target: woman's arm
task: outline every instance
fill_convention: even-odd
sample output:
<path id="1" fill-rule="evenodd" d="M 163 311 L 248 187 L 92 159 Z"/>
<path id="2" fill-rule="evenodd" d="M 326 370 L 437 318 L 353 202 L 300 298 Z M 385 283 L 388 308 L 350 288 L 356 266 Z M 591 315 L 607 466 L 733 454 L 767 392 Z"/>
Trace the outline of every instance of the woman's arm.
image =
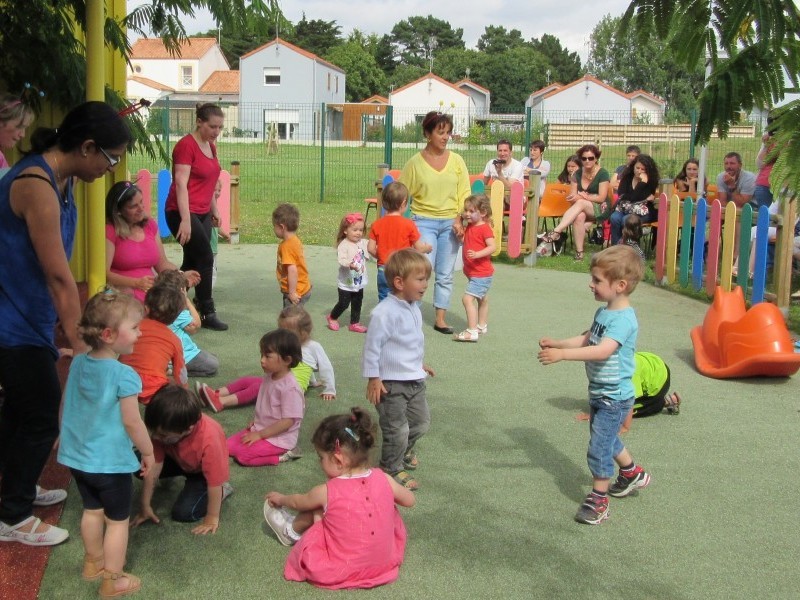
<path id="1" fill-rule="evenodd" d="M 177 241 L 182 245 L 188 242 L 191 237 L 191 215 L 189 206 L 188 183 L 191 172 L 191 165 L 179 164 L 174 164 L 174 178 L 176 194 L 176 200 L 181 220 L 176 237 Z"/>

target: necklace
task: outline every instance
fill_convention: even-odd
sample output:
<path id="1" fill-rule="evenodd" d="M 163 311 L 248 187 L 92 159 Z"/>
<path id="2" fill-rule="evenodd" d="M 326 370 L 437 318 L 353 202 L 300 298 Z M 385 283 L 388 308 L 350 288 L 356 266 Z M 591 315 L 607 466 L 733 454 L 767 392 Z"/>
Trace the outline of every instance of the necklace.
<path id="1" fill-rule="evenodd" d="M 61 179 L 59 162 L 56 154 L 55 151 L 52 155 L 54 160 L 55 165 L 54 163 L 56 178 L 56 183 L 60 185 Z"/>

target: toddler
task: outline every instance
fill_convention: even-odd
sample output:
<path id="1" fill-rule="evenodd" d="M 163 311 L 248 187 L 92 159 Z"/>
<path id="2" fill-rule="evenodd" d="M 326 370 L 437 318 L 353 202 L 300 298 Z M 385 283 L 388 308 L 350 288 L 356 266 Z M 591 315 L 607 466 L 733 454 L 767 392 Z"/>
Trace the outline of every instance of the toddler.
<path id="1" fill-rule="evenodd" d="M 278 318 L 278 327 L 294 332 L 301 342 L 302 361 L 291 369 L 303 393 L 310 387 L 323 387 L 319 397 L 328 402 L 336 398 L 335 378 L 332 365 L 321 344 L 311 338 L 313 323 L 310 315 L 301 305 L 292 305 L 283 309 Z M 197 392 L 203 402 L 215 412 L 220 412 L 226 407 L 243 405 L 255 402 L 263 377 L 255 376 L 247 376 L 238 379 L 217 390 L 206 384 L 197 383 Z M 321 379 L 317 379 L 317 373 Z"/>
<path id="2" fill-rule="evenodd" d="M 283 307 L 292 304 L 304 304 L 309 300 L 312 287 L 309 278 L 303 251 L 303 245 L 296 232 L 299 226 L 299 212 L 297 208 L 290 204 L 285 203 L 280 205 L 273 211 L 272 218 L 275 235 L 282 240 L 278 246 L 276 275 L 283 295 Z"/>
<path id="3" fill-rule="evenodd" d="M 186 369 L 183 356 L 183 348 L 181 342 L 169 327 L 185 308 L 185 294 L 174 285 L 162 284 L 154 286 L 147 291 L 145 298 L 146 317 L 142 320 L 140 326 L 141 334 L 134 347 L 132 352 L 120 357 L 121 362 L 133 368 L 141 377 L 142 389 L 138 400 L 143 404 L 147 404 L 155 392 L 170 381 L 185 387 L 187 383 Z M 172 370 L 171 378 L 169 374 L 170 362 Z"/>
<path id="4" fill-rule="evenodd" d="M 366 394 L 369 401 L 376 407 L 383 436 L 380 465 L 382 469 L 394 477 L 398 483 L 411 490 L 416 490 L 419 484 L 408 472 L 418 468 L 419 462 L 414 449 L 415 443 L 428 431 L 430 424 L 430 413 L 426 397 L 426 375 L 434 376 L 433 371 L 423 363 L 424 351 L 424 336 L 422 328 L 422 317 L 419 304 L 427 288 L 431 270 L 431 262 L 421 254 L 411 249 L 402 249 L 393 253 L 386 264 L 385 275 L 393 292 L 374 309 L 365 341 L 362 360 L 362 374 L 368 381 Z"/>
<path id="5" fill-rule="evenodd" d="M 326 483 L 315 487 L 305 494 L 285 495 L 274 491 L 267 494 L 264 509 L 266 521 L 283 545 L 294 545 L 287 559 L 283 576 L 289 581 L 307 581 L 315 586 L 331 589 L 371 588 L 395 581 L 404 558 L 406 530 L 396 505 L 410 507 L 415 504 L 415 496 L 386 473 L 369 467 L 369 453 L 375 442 L 375 431 L 369 415 L 359 408 L 352 408 L 350 414 L 333 415 L 324 419 L 313 434 L 312 442 L 319 457 L 322 469 L 328 479 Z M 289 513 L 286 508 L 298 511 L 296 515 Z"/>
<path id="6" fill-rule="evenodd" d="M 117 361 L 118 356 L 130 353 L 140 334 L 139 325 L 142 318 L 141 304 L 131 295 L 109 290 L 95 295 L 87 304 L 79 326 L 79 335 L 91 349 L 88 353 L 75 355 L 71 364 L 64 394 L 58 462 L 69 467 L 83 501 L 84 510 L 81 521 L 81 530 L 85 551 L 83 574 L 85 580 L 103 579 L 98 593 L 102 598 L 133 594 L 142 586 L 139 578 L 124 572 L 133 487 L 131 473 L 140 470 L 146 476 L 154 465 L 153 447 L 138 409 L 137 397 L 143 386 L 135 370 Z M 142 456 L 140 464 L 132 448 L 135 444 Z"/>
<path id="7" fill-rule="evenodd" d="M 228 438 L 227 443 L 230 456 L 241 466 L 275 465 L 286 460 L 280 459 L 296 446 L 305 407 L 303 393 L 290 369 L 298 364 L 302 358 L 299 340 L 293 332 L 283 329 L 278 329 L 264 335 L 260 341 L 261 365 L 265 373 L 258 393 L 253 421 L 243 430 Z"/>
<path id="8" fill-rule="evenodd" d="M 489 198 L 483 194 L 469 196 L 465 201 L 464 212 L 467 223 L 463 240 L 463 270 L 469 281 L 462 300 L 466 311 L 468 326 L 466 330 L 454 336 L 454 341 L 465 342 L 477 342 L 480 334 L 486 334 L 488 325 L 488 295 L 494 271 L 491 259 L 496 247 L 491 221 L 492 210 Z"/>
<path id="9" fill-rule="evenodd" d="M 643 262 L 632 248 L 624 245 L 615 245 L 592 256 L 590 289 L 597 300 L 607 304 L 597 310 L 590 330 L 572 338 L 557 340 L 545 337 L 540 340 L 539 360 L 544 366 L 564 360 L 584 361 L 589 382 L 590 414 L 590 438 L 587 456 L 594 487 L 579 509 L 575 518 L 578 522 L 595 525 L 608 518 L 608 495 L 623 497 L 650 484 L 651 477 L 633 459 L 619 437 L 620 428 L 633 406 L 635 394 L 631 378 L 634 372 L 634 356 L 638 327 L 636 316 L 629 299 L 643 275 Z M 609 486 L 616 462 L 620 468 L 618 479 Z"/>
<path id="10" fill-rule="evenodd" d="M 389 256 L 393 252 L 400 249 L 412 247 L 420 252 L 429 253 L 432 249 L 431 245 L 423 241 L 414 221 L 403 216 L 407 208 L 409 193 L 407 188 L 402 182 L 393 182 L 382 189 L 381 200 L 382 208 L 385 212 L 384 216 L 376 220 L 370 228 L 368 250 L 371 255 L 376 258 L 378 267 L 377 282 L 379 302 L 383 300 L 389 293 L 390 288 L 386 280 L 384 269 Z"/>
<path id="11" fill-rule="evenodd" d="M 338 302 L 326 318 L 329 330 L 338 331 L 340 327 L 337 319 L 350 305 L 351 313 L 349 331 L 365 334 L 366 329 L 360 322 L 361 310 L 363 299 L 363 291 L 367 284 L 366 262 L 368 257 L 367 244 L 363 237 L 365 224 L 363 215 L 359 213 L 350 213 L 342 219 L 336 239 L 337 249 L 337 258 L 339 266 L 338 277 Z"/>
<path id="12" fill-rule="evenodd" d="M 166 385 L 156 392 L 145 409 L 144 420 L 153 442 L 155 464 L 145 476 L 139 513 L 131 524 L 135 527 L 149 520 L 155 523 L 161 522 L 151 506 L 151 501 L 158 478 L 185 477 L 185 484 L 172 508 L 172 519 L 181 522 L 193 522 L 203 519 L 202 523 L 192 529 L 193 534 L 215 533 L 218 529 L 222 502 L 233 490 L 229 483 L 229 458 L 224 431 L 219 423 L 201 412 L 200 405 L 190 392 L 184 388 L 173 385 Z"/>
<path id="13" fill-rule="evenodd" d="M 642 225 L 641 218 L 635 214 L 628 214 L 623 221 L 622 238 L 622 243 L 631 247 L 639 255 L 642 260 L 645 260 L 645 254 L 639 244 L 642 234 Z"/>

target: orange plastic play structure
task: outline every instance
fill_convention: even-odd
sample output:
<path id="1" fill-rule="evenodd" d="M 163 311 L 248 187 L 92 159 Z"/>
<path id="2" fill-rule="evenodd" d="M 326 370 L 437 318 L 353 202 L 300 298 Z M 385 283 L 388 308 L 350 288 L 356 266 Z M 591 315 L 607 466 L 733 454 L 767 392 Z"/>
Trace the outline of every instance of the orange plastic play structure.
<path id="1" fill-rule="evenodd" d="M 696 366 L 703 375 L 720 379 L 764 376 L 775 377 L 788 377 L 800 370 L 800 353 L 795 353 L 793 343 L 778 306 L 764 302 L 757 304 L 746 310 L 743 292 L 739 286 L 728 292 L 717 286 L 712 304 L 706 314 L 703 324 L 692 329 L 691 336 L 694 348 Z"/>

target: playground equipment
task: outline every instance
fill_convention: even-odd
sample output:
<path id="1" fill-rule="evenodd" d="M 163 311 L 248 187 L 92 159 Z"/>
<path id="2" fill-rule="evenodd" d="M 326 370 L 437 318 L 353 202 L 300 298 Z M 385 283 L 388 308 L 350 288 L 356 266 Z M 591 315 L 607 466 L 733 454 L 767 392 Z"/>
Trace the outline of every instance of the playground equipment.
<path id="1" fill-rule="evenodd" d="M 800 369 L 800 354 L 795 353 L 793 343 L 779 308 L 771 303 L 759 303 L 746 310 L 743 289 L 737 286 L 730 292 L 717 285 L 715 290 L 713 304 L 709 307 L 702 325 L 694 328 L 691 333 L 697 369 L 705 376 L 721 379 L 764 376 L 775 377 L 790 377 Z"/>

